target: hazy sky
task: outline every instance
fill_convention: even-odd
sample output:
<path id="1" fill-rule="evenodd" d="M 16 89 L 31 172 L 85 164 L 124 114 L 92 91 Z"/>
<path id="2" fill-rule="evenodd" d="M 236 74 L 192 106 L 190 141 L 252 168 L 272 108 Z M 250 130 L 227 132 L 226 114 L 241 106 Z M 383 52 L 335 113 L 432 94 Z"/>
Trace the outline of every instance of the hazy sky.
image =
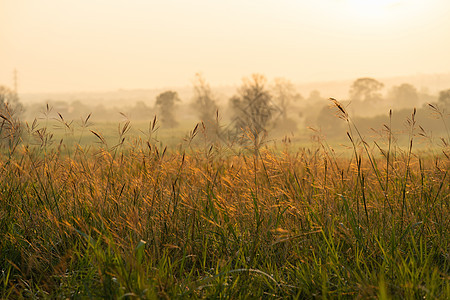
<path id="1" fill-rule="evenodd" d="M 450 73 L 450 1 L 446 0 L 225 0 L 192 0 L 188 1 L 174 0 L 155 1 L 147 0 L 0 0 L 0 85 L 12 86 L 14 68 L 19 71 L 19 92 L 65 91 L 83 91 L 165 87 L 190 85 L 195 73 L 200 71 L 212 85 L 239 84 L 242 77 L 258 71 L 270 78 L 281 76 L 296 82 L 357 78 L 363 76 L 381 77 L 425 73 Z"/>

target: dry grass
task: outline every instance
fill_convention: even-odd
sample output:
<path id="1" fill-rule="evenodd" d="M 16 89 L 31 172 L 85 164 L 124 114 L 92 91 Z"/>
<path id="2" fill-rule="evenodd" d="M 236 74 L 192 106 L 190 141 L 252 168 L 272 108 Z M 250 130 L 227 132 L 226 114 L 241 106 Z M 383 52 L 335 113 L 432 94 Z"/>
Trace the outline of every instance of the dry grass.
<path id="1" fill-rule="evenodd" d="M 324 144 L 314 149 L 278 149 L 256 145 L 237 153 L 224 150 L 217 144 L 211 147 L 192 146 L 201 127 L 197 127 L 178 149 L 167 150 L 151 140 L 127 142 L 126 134 L 130 124 L 119 127 L 118 144 L 111 148 L 104 143 L 67 152 L 64 144 L 50 146 L 45 143 L 17 146 L 14 151 L 4 148 L 0 160 L 0 269 L 0 298 L 85 298 L 159 298 L 190 297 L 197 298 L 282 297 L 309 298 L 313 297 L 412 298 L 423 297 L 445 299 L 450 298 L 449 227 L 449 158 L 442 154 L 415 153 L 412 146 L 404 151 L 391 145 L 390 139 L 376 150 L 348 130 L 354 153 L 351 157 L 337 155 Z M 37 126 L 29 134 L 45 142 L 45 133 L 39 138 Z M 348 115 L 344 114 L 350 129 L 354 129 Z"/>

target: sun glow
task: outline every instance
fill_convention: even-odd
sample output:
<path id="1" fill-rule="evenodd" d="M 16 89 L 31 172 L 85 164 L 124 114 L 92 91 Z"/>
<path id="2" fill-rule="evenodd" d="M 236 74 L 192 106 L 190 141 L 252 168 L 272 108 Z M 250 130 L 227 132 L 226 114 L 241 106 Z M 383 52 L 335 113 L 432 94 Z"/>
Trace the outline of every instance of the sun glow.
<path id="1" fill-rule="evenodd" d="M 377 19 L 389 17 L 389 16 L 394 9 L 402 4 L 402 0 L 346 0 L 348 10 L 350 14 L 356 17 L 364 19 Z"/>

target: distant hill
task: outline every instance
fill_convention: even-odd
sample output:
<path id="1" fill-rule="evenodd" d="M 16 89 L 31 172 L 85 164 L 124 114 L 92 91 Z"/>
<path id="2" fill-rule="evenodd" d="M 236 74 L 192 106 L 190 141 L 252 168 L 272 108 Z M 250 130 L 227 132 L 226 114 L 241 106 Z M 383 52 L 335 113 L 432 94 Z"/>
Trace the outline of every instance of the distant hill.
<path id="1" fill-rule="evenodd" d="M 413 84 L 419 91 L 429 93 L 436 96 L 441 90 L 450 89 L 450 73 L 445 74 L 415 75 L 384 78 L 374 78 L 385 85 L 383 93 L 386 93 L 391 87 L 405 83 Z M 298 90 L 303 96 L 307 96 L 311 91 L 316 90 L 320 91 L 321 95 L 326 98 L 331 97 L 338 99 L 346 99 L 348 96 L 348 92 L 351 85 L 356 78 L 354 79 L 323 82 L 302 83 L 297 85 Z"/>
<path id="2" fill-rule="evenodd" d="M 158 94 L 169 89 L 176 90 L 184 103 L 190 102 L 193 96 L 192 86 L 185 86 L 183 87 L 153 89 L 138 89 L 128 90 L 120 89 L 112 91 L 96 92 L 51 93 L 30 93 L 20 94 L 20 98 L 25 105 L 42 102 L 46 102 L 63 101 L 68 102 L 79 101 L 86 104 L 95 105 L 99 104 L 116 106 L 118 107 L 131 105 L 141 100 L 148 105 L 153 105 L 155 99 Z M 450 89 L 450 73 L 444 74 L 433 74 L 404 76 L 384 78 L 374 78 L 385 84 L 384 94 L 393 86 L 404 83 L 409 83 L 415 86 L 420 91 L 432 94 L 436 94 L 441 90 Z M 348 91 L 354 79 L 304 83 L 296 83 L 297 91 L 306 98 L 312 90 L 318 90 L 324 98 L 333 97 L 339 99 L 346 99 L 348 96 Z M 225 103 L 236 91 L 236 86 L 228 85 L 230 86 L 213 86 L 212 88 L 220 102 Z M 294 83 L 296 81 L 291 79 Z"/>

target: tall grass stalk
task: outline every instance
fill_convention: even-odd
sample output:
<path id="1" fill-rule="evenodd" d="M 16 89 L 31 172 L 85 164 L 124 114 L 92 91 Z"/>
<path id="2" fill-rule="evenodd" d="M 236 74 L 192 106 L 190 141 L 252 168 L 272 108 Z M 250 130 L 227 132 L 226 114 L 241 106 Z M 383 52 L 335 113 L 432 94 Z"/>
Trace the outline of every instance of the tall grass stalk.
<path id="1" fill-rule="evenodd" d="M 391 124 L 387 125 L 387 150 L 378 144 L 381 155 L 375 153 L 341 105 L 337 106 L 347 123 L 352 156 L 340 155 L 323 141 L 315 147 L 306 149 L 286 146 L 281 150 L 271 146 L 259 137 L 252 137 L 252 146 L 232 152 L 217 140 L 210 143 L 199 141 L 206 127 L 198 124 L 177 147 L 167 147 L 156 140 L 157 119 L 150 123 L 147 139 L 129 137 L 131 125 L 127 120 L 119 126 L 116 145 L 112 147 L 98 130 L 91 129 L 99 144 L 82 146 L 79 139 L 74 152 L 65 151 L 69 145 L 54 142 L 50 131 L 35 122 L 14 151 L 3 147 L 0 153 L 0 298 L 232 298 L 426 298 L 448 299 L 450 295 L 449 224 L 449 158 L 443 154 L 416 153 L 412 146 L 415 126 L 413 114 L 410 126 L 410 145 L 406 152 L 393 146 Z M 76 135 L 73 124 L 59 116 L 69 135 Z"/>

